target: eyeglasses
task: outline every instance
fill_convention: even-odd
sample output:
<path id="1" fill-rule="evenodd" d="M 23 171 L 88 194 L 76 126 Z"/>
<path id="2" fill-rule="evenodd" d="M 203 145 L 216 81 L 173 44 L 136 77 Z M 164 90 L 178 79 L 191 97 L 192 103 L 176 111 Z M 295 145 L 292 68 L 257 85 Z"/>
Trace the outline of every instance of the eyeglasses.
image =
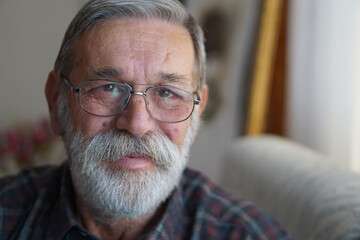
<path id="1" fill-rule="evenodd" d="M 82 83 L 79 88 L 75 88 L 68 79 L 62 76 L 64 80 L 70 87 L 73 92 L 78 93 L 78 101 L 81 108 L 86 112 L 95 116 L 108 117 L 117 115 L 122 111 L 123 111 L 129 102 L 132 94 L 139 95 L 143 95 L 145 99 L 145 104 L 148 111 L 153 118 L 160 122 L 173 123 L 181 122 L 187 120 L 193 113 L 195 105 L 199 105 L 201 100 L 197 92 L 192 93 L 185 89 L 179 87 L 167 85 L 153 85 L 141 84 L 125 83 L 113 80 L 105 79 L 101 79 L 89 80 Z M 148 87 L 144 92 L 140 92 L 132 90 L 132 86 L 143 86 Z M 194 94 L 196 95 L 197 99 L 195 99 Z"/>

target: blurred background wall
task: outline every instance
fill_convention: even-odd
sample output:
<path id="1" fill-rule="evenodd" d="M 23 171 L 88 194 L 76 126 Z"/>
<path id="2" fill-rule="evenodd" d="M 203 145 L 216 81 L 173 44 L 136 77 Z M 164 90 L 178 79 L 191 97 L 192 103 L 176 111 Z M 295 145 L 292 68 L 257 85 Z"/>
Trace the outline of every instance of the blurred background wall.
<path id="1" fill-rule="evenodd" d="M 278 25 L 285 21 L 285 42 L 277 44 L 276 51 L 282 46 L 285 50 L 285 60 L 280 67 L 283 72 L 283 99 L 280 105 L 272 105 L 273 109 L 283 108 L 282 113 L 272 113 L 270 119 L 276 119 L 275 124 L 282 131 L 276 132 L 261 128 L 260 133 L 274 133 L 286 136 L 331 156 L 345 165 L 355 169 L 360 169 L 360 82 L 360 22 L 359 18 L 360 4 L 359 0 L 294 0 L 288 1 L 270 0 L 273 3 L 278 1 L 283 8 L 279 13 L 287 17 L 280 19 Z M 192 149 L 190 166 L 205 172 L 213 181 L 218 181 L 222 174 L 222 160 L 226 147 L 235 137 L 249 133 L 246 128 L 250 121 L 251 101 L 258 60 L 264 53 L 259 54 L 259 41 L 267 36 L 261 28 L 264 17 L 270 10 L 264 7 L 269 0 L 187 0 L 185 4 L 204 27 L 208 39 L 208 82 L 210 86 L 210 103 L 204 118 L 203 126 Z M 61 1 L 49 0 L 1 0 L 0 5 L 0 131 L 3 135 L 0 139 L 0 144 L 6 145 L 7 139 L 3 132 L 27 123 L 35 123 L 47 115 L 47 107 L 44 92 L 44 86 L 48 73 L 52 68 L 63 36 L 67 26 L 84 1 L 65 0 Z M 269 98 L 265 98 L 266 107 L 270 104 Z M 279 51 L 264 54 L 276 55 Z M 270 83 L 269 88 L 276 85 Z M 269 113 L 265 108 L 265 115 Z M 275 95 L 281 94 L 275 91 Z"/>
<path id="2" fill-rule="evenodd" d="M 36 121 L 39 117 L 47 115 L 47 106 L 44 95 L 44 86 L 48 73 L 52 68 L 64 34 L 67 26 L 78 9 L 80 4 L 75 1 L 71 0 L 60 1 L 50 0 L 36 0 L 32 1 L 20 0 L 2 0 L 0 3 L 0 79 L 1 83 L 0 92 L 0 107 L 1 111 L 0 124 L 1 129 L 9 127 L 13 124 L 25 121 Z"/>
<path id="3" fill-rule="evenodd" d="M 348 0 L 344 1 L 338 0 L 296 0 L 291 2 L 289 10 L 290 21 L 289 30 L 289 71 L 288 80 L 289 84 L 288 91 L 288 136 L 311 147 L 329 155 L 348 166 L 360 171 L 360 105 L 359 101 L 360 89 L 360 0 Z"/>

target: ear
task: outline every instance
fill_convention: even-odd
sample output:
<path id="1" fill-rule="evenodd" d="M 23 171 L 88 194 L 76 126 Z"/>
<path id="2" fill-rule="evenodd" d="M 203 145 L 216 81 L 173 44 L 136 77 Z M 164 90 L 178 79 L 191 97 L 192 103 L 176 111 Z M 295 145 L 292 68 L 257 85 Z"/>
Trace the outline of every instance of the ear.
<path id="1" fill-rule="evenodd" d="M 53 71 L 51 71 L 48 76 L 48 77 L 45 88 L 45 93 L 49 109 L 50 114 L 51 126 L 55 134 L 60 135 L 61 135 L 61 128 L 59 124 L 58 119 L 57 113 L 58 109 L 57 103 L 59 94 L 59 85 L 60 87 L 59 80 L 57 74 Z"/>
<path id="2" fill-rule="evenodd" d="M 208 97 L 208 86 L 206 85 L 204 85 L 200 96 L 201 98 L 199 109 L 199 111 L 197 111 L 198 116 L 200 119 L 200 117 L 204 111 L 207 103 Z M 192 142 L 193 144 L 195 140 L 195 137 L 193 137 Z"/>
<path id="3" fill-rule="evenodd" d="M 200 96 L 201 96 L 201 100 L 199 109 L 198 114 L 199 118 L 205 109 L 207 103 L 208 97 L 208 86 L 206 85 L 204 85 Z"/>

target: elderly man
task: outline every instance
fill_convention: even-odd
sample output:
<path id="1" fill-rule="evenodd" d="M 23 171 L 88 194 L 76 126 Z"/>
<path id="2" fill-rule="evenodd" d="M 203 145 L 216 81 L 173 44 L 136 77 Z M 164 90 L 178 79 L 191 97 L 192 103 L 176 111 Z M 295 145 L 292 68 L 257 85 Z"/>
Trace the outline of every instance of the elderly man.
<path id="1" fill-rule="evenodd" d="M 186 168 L 189 150 L 199 126 L 199 118 L 206 105 L 208 91 L 205 82 L 205 58 L 202 32 L 193 19 L 176 0 L 90 0 L 78 13 L 68 28 L 53 70 L 49 75 L 45 91 L 49 107 L 53 131 L 63 137 L 69 160 L 59 167 L 46 167 L 23 171 L 16 177 L 8 177 L 0 181 L 0 239 L 213 239 L 288 239 L 287 235 L 272 220 L 249 203 L 232 196 L 214 185 L 199 173 Z"/>

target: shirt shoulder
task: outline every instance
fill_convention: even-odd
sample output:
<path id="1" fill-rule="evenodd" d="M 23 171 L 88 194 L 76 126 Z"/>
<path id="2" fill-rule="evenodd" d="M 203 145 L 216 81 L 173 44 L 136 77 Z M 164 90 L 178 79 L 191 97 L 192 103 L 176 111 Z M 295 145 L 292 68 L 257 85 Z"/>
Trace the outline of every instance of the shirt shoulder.
<path id="1" fill-rule="evenodd" d="M 184 204 L 189 221 L 193 221 L 195 225 L 202 225 L 197 227 L 200 231 L 199 235 L 206 234 L 207 239 L 290 239 L 277 223 L 270 217 L 263 212 L 250 202 L 233 195 L 215 184 L 202 174 L 192 169 L 186 169 L 181 182 L 180 187 L 184 200 Z M 220 235 L 228 234 L 222 238 Z M 210 237 L 209 234 L 213 234 L 213 238 Z"/>
<path id="2" fill-rule="evenodd" d="M 45 191 L 50 189 L 55 194 L 48 194 L 47 198 L 55 198 L 58 193 L 55 189 L 59 189 L 61 179 L 62 167 L 48 166 L 44 167 L 39 167 L 28 169 L 22 170 L 19 174 L 0 178 L 0 208 L 6 208 L 8 209 L 12 207 L 19 209 L 19 208 L 24 209 L 33 204 L 34 201 Z"/>
<path id="3" fill-rule="evenodd" d="M 49 213 L 48 209 L 59 199 L 59 193 L 62 171 L 63 167 L 40 167 L 36 168 L 28 169 L 22 171 L 17 175 L 0 178 L 0 238 L 9 239 L 43 239 L 38 236 L 34 238 L 29 237 L 37 234 L 44 235 L 44 231 L 35 231 L 42 221 L 45 225 L 48 221 Z"/>

